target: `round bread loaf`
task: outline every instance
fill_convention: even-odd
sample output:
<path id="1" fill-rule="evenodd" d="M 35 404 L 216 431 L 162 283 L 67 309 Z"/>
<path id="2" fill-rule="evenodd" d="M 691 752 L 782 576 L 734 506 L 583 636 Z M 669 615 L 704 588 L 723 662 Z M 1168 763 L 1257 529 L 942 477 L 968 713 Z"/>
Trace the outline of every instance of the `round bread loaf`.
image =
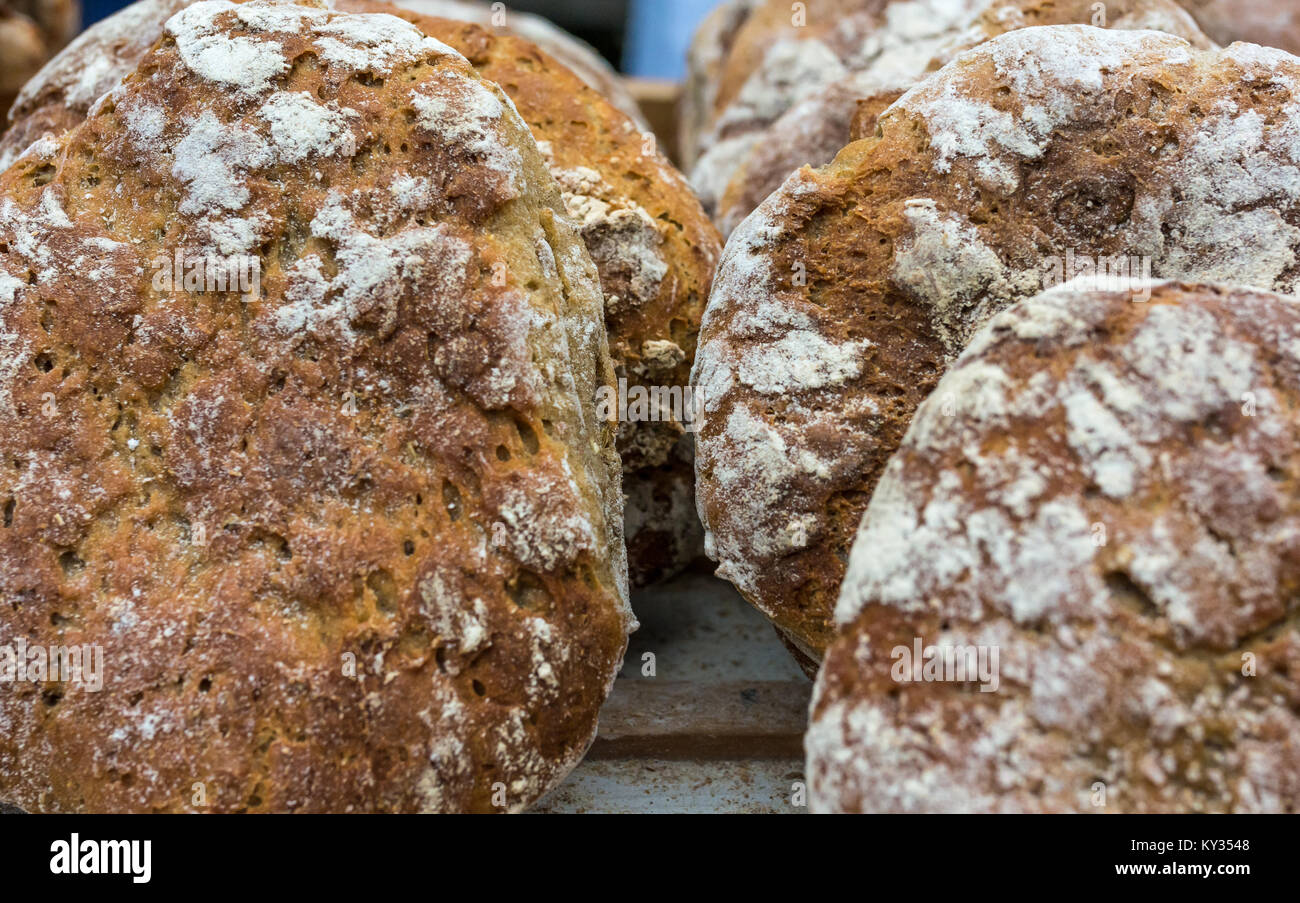
<path id="1" fill-rule="evenodd" d="M 596 417 L 594 396 L 613 380 L 595 268 L 564 214 L 559 191 L 510 99 L 449 48 L 400 19 L 273 3 L 210 0 L 178 12 L 141 64 L 68 135 L 35 143 L 0 179 L 0 407 L 0 599 L 0 643 L 103 649 L 102 689 L 83 679 L 12 683 L 0 697 L 0 798 L 39 811 L 485 811 L 523 809 L 563 778 L 587 749 L 630 631 L 615 426 Z"/>
<path id="2" fill-rule="evenodd" d="M 1191 13 L 1205 33 L 1221 44 L 1243 41 L 1281 48 L 1292 53 L 1300 53 L 1300 9 L 1293 0 L 1181 0 L 1181 4 Z"/>
<path id="3" fill-rule="evenodd" d="M 1040 25 L 1085 24 L 1129 30 L 1160 30 L 1185 38 L 1196 47 L 1207 48 L 1214 46 L 1200 31 L 1190 16 L 1172 0 L 1119 0 L 1099 9 L 1095 0 L 976 0 L 965 15 L 925 17 L 926 5 L 894 4 L 883 23 L 868 34 L 873 46 L 883 49 L 878 55 L 858 54 L 863 68 L 814 92 L 765 127 L 757 126 L 753 148 L 738 161 L 718 205 L 717 221 L 722 232 L 727 235 L 795 170 L 804 165 L 822 166 L 852 139 L 873 135 L 877 116 L 928 72 L 936 71 L 961 52 L 1007 31 Z"/>
<path id="4" fill-rule="evenodd" d="M 897 101 L 880 119 L 878 136 L 850 144 L 827 168 L 798 171 L 732 235 L 707 309 L 694 374 L 704 411 L 697 439 L 697 495 L 708 551 L 728 579 L 814 659 L 832 638 L 832 614 L 851 541 L 879 474 L 946 365 L 988 317 L 1090 259 L 1157 276 L 1236 281 L 1290 294 L 1296 287 L 1300 241 L 1300 158 L 1291 137 L 1300 127 L 1300 59 L 1245 43 L 1220 51 L 1199 51 L 1173 36 L 1071 25 L 1014 30 L 967 52 Z"/>
<path id="5" fill-rule="evenodd" d="M 533 132 L 599 271 L 605 298 L 606 321 L 619 380 L 626 380 L 627 392 L 675 389 L 679 395 L 687 385 L 699 326 L 722 242 L 685 180 L 632 121 L 535 44 L 473 24 L 436 18 L 370 0 L 339 0 L 338 9 L 390 13 L 403 18 L 467 56 L 483 77 L 502 85 Z M 625 420 L 620 427 L 619 446 L 624 462 L 631 579 L 642 586 L 677 572 L 703 553 L 703 532 L 695 511 L 689 409 L 658 408 L 651 418 Z M 147 47 L 138 36 L 160 33 L 169 0 L 144 0 L 91 30 L 42 72 L 24 93 L 12 134 L 0 143 L 0 156 L 21 150 L 21 140 L 70 128 L 93 101 L 81 87 L 80 72 L 96 70 L 93 90 L 107 90 L 134 66 Z M 130 41 L 113 37 L 129 26 Z"/>
<path id="6" fill-rule="evenodd" d="M 0 132 L 4 131 L 6 115 L 23 85 L 40 69 L 42 65 L 72 38 L 80 24 L 80 7 L 77 0 L 0 0 Z"/>
<path id="7" fill-rule="evenodd" d="M 807 744 L 810 805 L 817 812 L 1293 812 L 1300 808 L 1300 447 L 1300 308 L 1294 299 L 1250 290 L 1170 283 L 1144 286 L 1142 304 L 1129 292 L 1088 290 L 1075 282 L 1010 308 L 981 331 L 922 407 L 880 482 L 858 534 L 835 615 L 843 627 L 819 674 Z"/>

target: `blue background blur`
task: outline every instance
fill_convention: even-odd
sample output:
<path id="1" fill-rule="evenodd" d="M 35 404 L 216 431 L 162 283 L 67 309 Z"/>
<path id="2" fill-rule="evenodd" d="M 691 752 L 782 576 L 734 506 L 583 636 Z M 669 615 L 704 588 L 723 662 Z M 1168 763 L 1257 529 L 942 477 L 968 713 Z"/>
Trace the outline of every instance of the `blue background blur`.
<path id="1" fill-rule="evenodd" d="M 588 41 L 629 74 L 645 77 L 678 80 L 684 76 L 686 49 L 697 25 L 719 0 L 565 0 L 515 0 L 506 4 L 511 8 L 539 13 Z M 84 22 L 89 25 L 128 4 L 126 0 L 83 0 Z"/>

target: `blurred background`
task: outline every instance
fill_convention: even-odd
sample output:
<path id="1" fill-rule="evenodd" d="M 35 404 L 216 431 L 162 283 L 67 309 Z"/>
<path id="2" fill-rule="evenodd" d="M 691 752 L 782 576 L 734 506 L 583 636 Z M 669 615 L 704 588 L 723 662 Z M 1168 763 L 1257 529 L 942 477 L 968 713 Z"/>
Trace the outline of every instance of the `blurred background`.
<path id="1" fill-rule="evenodd" d="M 679 80 L 683 78 L 686 49 L 697 25 L 720 0 L 514 0 L 506 4 L 508 9 L 532 12 L 549 18 L 561 27 L 585 40 L 597 49 L 613 64 L 627 74 L 645 78 Z M 129 0 L 84 0 L 84 23 L 89 25 L 127 5 Z"/>

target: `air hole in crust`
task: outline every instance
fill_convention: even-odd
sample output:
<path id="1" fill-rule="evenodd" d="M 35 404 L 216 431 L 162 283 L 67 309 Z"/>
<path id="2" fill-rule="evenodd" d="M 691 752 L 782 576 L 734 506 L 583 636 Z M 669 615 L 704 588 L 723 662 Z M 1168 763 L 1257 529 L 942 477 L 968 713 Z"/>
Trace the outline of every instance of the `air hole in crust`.
<path id="1" fill-rule="evenodd" d="M 523 446 L 529 455 L 534 455 L 538 454 L 540 447 L 539 439 L 534 429 L 527 423 L 521 420 L 516 420 L 516 428 L 519 434 Z"/>
<path id="2" fill-rule="evenodd" d="M 462 501 L 459 489 L 453 484 L 448 481 L 443 484 L 442 491 L 444 503 L 451 520 L 456 521 L 460 519 L 462 507 Z"/>

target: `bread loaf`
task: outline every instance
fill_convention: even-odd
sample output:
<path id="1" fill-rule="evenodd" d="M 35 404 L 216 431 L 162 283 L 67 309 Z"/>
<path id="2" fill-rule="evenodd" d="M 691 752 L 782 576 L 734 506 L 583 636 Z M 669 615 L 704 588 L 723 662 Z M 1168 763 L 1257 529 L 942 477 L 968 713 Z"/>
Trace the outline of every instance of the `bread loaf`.
<path id="1" fill-rule="evenodd" d="M 0 797 L 30 811 L 497 811 L 522 809 L 560 781 L 586 751 L 633 625 L 627 597 L 615 425 L 596 419 L 594 395 L 613 380 L 595 266 L 563 214 L 560 192 L 511 100 L 454 51 L 399 19 L 275 3 L 213 0 L 188 7 L 167 22 L 164 36 L 71 133 L 37 142 L 0 178 L 0 459 L 0 643 L 102 649 L 107 674 L 99 691 L 83 680 L 14 682 L 0 696 Z"/>
<path id="2" fill-rule="evenodd" d="M 721 248 L 720 238 L 682 176 L 636 125 L 534 44 L 481 27 L 389 9 L 467 56 L 482 77 L 502 85 L 531 129 L 562 192 L 565 204 L 598 268 L 605 299 L 606 323 L 618 378 L 625 381 L 629 392 L 687 388 L 699 324 Z M 646 585 L 674 574 L 703 553 L 703 532 L 695 510 L 690 410 L 656 409 L 653 419 L 625 419 L 620 426 L 619 447 L 624 464 L 630 575 L 634 585 Z M 368 0 L 339 0 L 340 9 L 386 9 Z"/>
<path id="3" fill-rule="evenodd" d="M 1300 564 L 1300 313 L 1295 299 L 1248 290 L 1170 283 L 1142 286 L 1142 293 L 1088 290 L 1076 282 L 1010 308 L 983 329 L 916 414 L 912 427 L 882 476 L 856 540 L 835 615 L 843 628 L 819 675 L 807 745 L 810 804 L 814 811 L 941 812 L 1294 812 L 1300 801 L 1300 632 L 1296 622 Z"/>
<path id="4" fill-rule="evenodd" d="M 401 0 L 395 5 L 426 16 L 474 23 L 499 34 L 520 37 L 536 44 L 646 131 L 649 127 L 637 102 L 628 90 L 618 72 L 590 45 L 540 16 L 510 8 L 505 4 L 492 4 L 476 0 Z"/>
<path id="5" fill-rule="evenodd" d="M 762 0 L 726 0 L 716 6 L 699 26 L 688 49 L 686 81 L 678 111 L 679 151 L 682 166 L 691 168 L 697 160 L 703 135 L 714 116 L 721 73 L 738 32 Z"/>
<path id="6" fill-rule="evenodd" d="M 1300 125 L 1300 61 L 1280 51 L 1242 44 L 1220 51 L 1199 51 L 1169 34 L 1052 25 L 1013 31 L 972 49 L 904 95 L 880 119 L 878 136 L 850 144 L 824 169 L 798 171 L 731 236 L 706 313 L 694 375 L 705 408 L 697 443 L 697 494 L 709 552 L 732 583 L 813 658 L 820 657 L 833 633 L 831 614 L 854 534 L 887 459 L 896 451 L 915 410 L 971 335 L 989 317 L 1089 259 L 1159 277 L 1235 281 L 1290 294 L 1296 288 L 1300 242 L 1300 170 L 1290 136 Z"/>
<path id="7" fill-rule="evenodd" d="M 400 16 L 469 57 L 483 77 L 501 84 L 531 128 L 598 268 L 605 296 L 606 318 L 618 375 L 629 387 L 683 389 L 687 384 L 700 321 L 722 242 L 684 179 L 637 125 L 535 44 L 473 24 L 435 18 L 368 0 L 339 0 L 339 9 L 381 11 Z M 625 464 L 632 580 L 640 586 L 672 574 L 702 554 L 702 530 L 695 512 L 689 423 L 684 410 L 622 423 L 619 442 Z M 0 163 L 46 132 L 58 133 L 80 120 L 97 95 L 110 89 L 137 61 L 177 0 L 143 0 L 87 32 L 29 84 L 17 108 L 13 130 L 0 144 Z"/>
<path id="8" fill-rule="evenodd" d="M 898 3 L 887 0 L 822 0 L 798 5 L 768 0 L 750 16 L 736 38 L 719 81 L 713 117 L 689 176 L 707 213 L 717 218 L 726 189 L 748 155 L 762 148 L 765 131 L 794 105 L 821 97 L 826 87 L 875 63 L 882 78 L 899 71 L 910 77 L 928 60 L 931 54 L 910 44 L 930 45 L 969 19 L 973 9 L 986 0 L 912 0 Z"/>
<path id="9" fill-rule="evenodd" d="M 812 91 L 768 126 L 753 120 L 753 147 L 736 162 L 718 206 L 717 223 L 727 235 L 791 174 L 802 165 L 820 166 L 829 162 L 851 139 L 873 135 L 877 116 L 928 73 L 936 71 L 959 53 L 1007 31 L 1040 25 L 1087 24 L 1126 30 L 1157 30 L 1181 36 L 1200 49 L 1214 46 L 1174 0 L 1122 0 L 1099 9 L 1093 0 L 978 0 L 965 6 L 938 5 L 939 15 L 930 15 L 931 6 L 924 2 L 890 5 L 883 23 L 864 32 L 862 48 L 844 61 L 856 69 L 848 76 Z"/>

